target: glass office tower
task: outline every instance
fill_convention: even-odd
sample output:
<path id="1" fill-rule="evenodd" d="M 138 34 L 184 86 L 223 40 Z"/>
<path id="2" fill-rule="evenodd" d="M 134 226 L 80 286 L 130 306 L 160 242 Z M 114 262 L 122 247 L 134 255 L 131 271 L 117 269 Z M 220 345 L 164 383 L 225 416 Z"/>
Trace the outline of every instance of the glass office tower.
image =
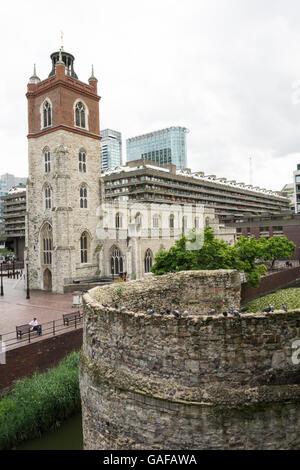
<path id="1" fill-rule="evenodd" d="M 106 170 L 118 166 L 122 166 L 122 137 L 121 133 L 110 129 L 105 129 L 100 132 L 100 135 L 102 138 L 100 145 L 101 153 L 101 169 Z"/>
<path id="2" fill-rule="evenodd" d="M 144 159 L 151 160 L 161 165 L 175 164 L 177 169 L 187 168 L 186 136 L 187 129 L 183 127 L 171 127 L 164 129 L 127 139 L 126 143 L 127 157 L 128 162 L 135 160 Z"/>

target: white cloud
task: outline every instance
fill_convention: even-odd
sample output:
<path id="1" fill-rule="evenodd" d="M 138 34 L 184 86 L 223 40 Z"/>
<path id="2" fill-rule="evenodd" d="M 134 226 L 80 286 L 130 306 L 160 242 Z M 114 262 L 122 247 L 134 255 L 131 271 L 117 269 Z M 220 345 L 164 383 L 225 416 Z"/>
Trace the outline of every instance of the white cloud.
<path id="1" fill-rule="evenodd" d="M 191 168 L 249 183 L 249 155 L 253 156 L 254 183 L 273 189 L 281 189 L 292 177 L 292 173 L 300 159 L 300 104 L 295 101 L 293 85 L 300 79 L 300 4 L 295 0 L 263 0 L 184 0 L 134 0 L 86 1 L 30 0 L 2 4 L 3 25 L 0 32 L 2 69 L 0 93 L 2 108 L 0 115 L 0 131 L 1 145 L 0 174 L 8 171 L 20 176 L 27 174 L 27 121 L 26 86 L 36 61 L 38 74 L 42 80 L 47 77 L 51 69 L 50 54 L 60 46 L 60 30 L 64 31 L 64 48 L 75 56 L 75 70 L 81 80 L 87 81 L 93 63 L 99 82 L 101 128 L 110 127 L 122 132 L 125 146 L 125 138 L 172 125 L 184 125 L 190 129 L 188 136 L 188 163 Z"/>

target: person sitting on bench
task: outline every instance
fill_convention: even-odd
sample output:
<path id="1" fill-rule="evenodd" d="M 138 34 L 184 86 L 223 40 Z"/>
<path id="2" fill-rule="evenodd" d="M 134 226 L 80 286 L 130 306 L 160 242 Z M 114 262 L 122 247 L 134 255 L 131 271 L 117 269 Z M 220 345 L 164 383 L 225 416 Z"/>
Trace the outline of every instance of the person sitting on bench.
<path id="1" fill-rule="evenodd" d="M 31 326 L 30 331 L 37 331 L 40 336 L 41 333 L 41 327 L 38 323 L 36 318 L 35 318 L 28 324 Z"/>

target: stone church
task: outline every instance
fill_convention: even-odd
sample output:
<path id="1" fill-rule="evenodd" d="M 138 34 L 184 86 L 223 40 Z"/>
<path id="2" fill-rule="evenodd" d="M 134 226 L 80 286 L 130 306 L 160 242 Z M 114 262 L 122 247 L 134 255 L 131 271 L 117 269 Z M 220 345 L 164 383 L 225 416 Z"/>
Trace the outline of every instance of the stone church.
<path id="1" fill-rule="evenodd" d="M 87 84 L 79 80 L 74 69 L 74 56 L 62 49 L 51 54 L 52 68 L 47 79 L 41 81 L 35 71 L 27 86 L 28 114 L 28 151 L 29 173 L 27 184 L 27 205 L 25 254 L 29 261 L 29 283 L 31 289 L 40 289 L 60 293 L 75 280 L 86 280 L 101 276 L 115 275 L 126 272 L 129 278 L 140 278 L 150 271 L 154 256 L 159 248 L 169 249 L 187 228 L 201 228 L 205 223 L 213 226 L 217 234 L 233 244 L 235 235 L 220 227 L 212 209 L 182 206 L 177 209 L 170 205 L 163 208 L 156 204 L 149 204 L 141 209 L 137 204 L 118 207 L 108 206 L 104 200 L 100 168 L 100 150 L 99 97 L 97 90 L 97 80 L 92 72 Z"/>

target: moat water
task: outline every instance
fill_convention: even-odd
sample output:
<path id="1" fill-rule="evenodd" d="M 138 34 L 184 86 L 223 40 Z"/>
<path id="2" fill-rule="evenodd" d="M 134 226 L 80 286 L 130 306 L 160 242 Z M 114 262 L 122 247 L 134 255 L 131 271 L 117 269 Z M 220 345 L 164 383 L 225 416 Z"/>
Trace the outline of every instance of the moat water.
<path id="1" fill-rule="evenodd" d="M 17 447 L 16 450 L 79 450 L 83 449 L 82 424 L 81 413 L 72 416 L 59 427 L 56 431 L 44 433 L 40 438 L 35 439 L 24 442 Z"/>

